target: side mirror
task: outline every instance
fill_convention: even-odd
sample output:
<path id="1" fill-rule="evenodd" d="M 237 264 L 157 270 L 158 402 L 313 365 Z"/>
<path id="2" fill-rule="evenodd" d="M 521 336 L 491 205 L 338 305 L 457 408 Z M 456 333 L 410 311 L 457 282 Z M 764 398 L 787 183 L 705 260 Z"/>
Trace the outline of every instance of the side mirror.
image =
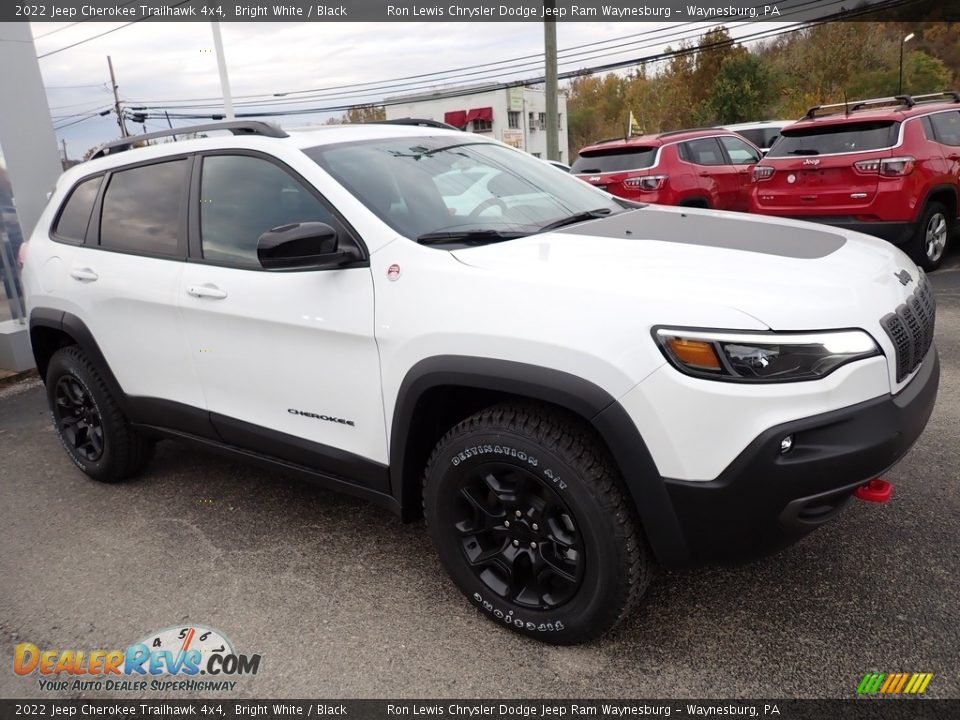
<path id="1" fill-rule="evenodd" d="M 281 270 L 297 270 L 335 267 L 355 258 L 353 252 L 340 250 L 337 231 L 329 225 L 319 222 L 305 222 L 285 225 L 267 231 L 259 237 L 257 247 L 258 260 L 264 269 Z"/>

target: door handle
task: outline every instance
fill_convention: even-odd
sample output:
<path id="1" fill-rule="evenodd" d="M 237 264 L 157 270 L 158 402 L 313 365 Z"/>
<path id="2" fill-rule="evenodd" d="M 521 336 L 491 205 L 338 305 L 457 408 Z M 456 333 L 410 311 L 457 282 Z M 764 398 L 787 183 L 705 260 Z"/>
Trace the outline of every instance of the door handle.
<path id="1" fill-rule="evenodd" d="M 97 280 L 99 276 L 89 268 L 75 268 L 70 271 L 70 275 L 73 279 L 84 282 L 92 282 Z"/>
<path id="2" fill-rule="evenodd" d="M 227 297 L 227 293 L 212 284 L 207 284 L 203 285 L 193 285 L 188 287 L 187 292 L 190 295 L 198 298 L 223 299 Z"/>

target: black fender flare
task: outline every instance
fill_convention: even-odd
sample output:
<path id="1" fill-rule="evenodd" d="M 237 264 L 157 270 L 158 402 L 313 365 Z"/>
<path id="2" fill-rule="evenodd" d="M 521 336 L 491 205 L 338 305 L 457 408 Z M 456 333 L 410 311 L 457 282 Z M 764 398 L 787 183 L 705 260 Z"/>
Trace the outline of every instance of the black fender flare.
<path id="1" fill-rule="evenodd" d="M 626 483 L 654 555 L 663 566 L 679 567 L 691 564 L 691 556 L 665 484 L 641 435 L 623 406 L 604 389 L 576 375 L 553 369 L 501 359 L 448 355 L 427 358 L 411 366 L 400 386 L 393 414 L 390 437 L 390 472 L 392 494 L 404 505 L 411 496 L 405 486 L 404 469 L 408 444 L 419 399 L 430 389 L 441 386 L 456 386 L 507 393 L 557 405 L 582 417 L 592 425 L 606 444 Z"/>

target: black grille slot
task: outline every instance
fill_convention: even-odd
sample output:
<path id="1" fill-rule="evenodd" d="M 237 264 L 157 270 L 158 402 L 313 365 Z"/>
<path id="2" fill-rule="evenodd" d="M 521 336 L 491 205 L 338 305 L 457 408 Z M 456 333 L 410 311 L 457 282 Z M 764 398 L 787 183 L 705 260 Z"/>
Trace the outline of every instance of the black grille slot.
<path id="1" fill-rule="evenodd" d="M 935 297 L 926 276 L 921 272 L 916 290 L 905 303 L 881 320 L 881 324 L 895 348 L 896 380 L 900 382 L 917 368 L 929 350 L 933 341 L 935 322 Z"/>

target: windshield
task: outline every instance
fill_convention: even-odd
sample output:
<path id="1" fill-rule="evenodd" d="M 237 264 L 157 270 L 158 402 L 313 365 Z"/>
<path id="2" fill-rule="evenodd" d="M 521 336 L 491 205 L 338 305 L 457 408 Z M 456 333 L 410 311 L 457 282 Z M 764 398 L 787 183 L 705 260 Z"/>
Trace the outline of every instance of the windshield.
<path id="1" fill-rule="evenodd" d="M 747 139 L 759 148 L 770 148 L 776 140 L 780 137 L 781 131 L 779 127 L 763 127 L 765 128 L 743 129 L 733 131 Z"/>
<path id="2" fill-rule="evenodd" d="M 766 157 L 785 157 L 799 155 L 817 155 L 878 150 L 890 147 L 896 142 L 899 123 L 877 122 L 849 123 L 816 127 L 816 126 L 793 130 L 785 128 L 780 138 L 771 149 Z"/>
<path id="3" fill-rule="evenodd" d="M 633 147 L 582 152 L 572 167 L 571 172 L 577 174 L 595 174 L 643 169 L 651 167 L 655 161 L 657 147 Z"/>
<path id="4" fill-rule="evenodd" d="M 415 239 L 443 235 L 453 242 L 469 234 L 473 240 L 491 241 L 535 233 L 554 223 L 584 213 L 607 214 L 623 210 L 624 206 L 615 199 L 525 153 L 490 142 L 447 135 L 435 137 L 403 137 L 320 146 L 303 151 L 361 201 L 370 210 L 403 236 Z"/>

